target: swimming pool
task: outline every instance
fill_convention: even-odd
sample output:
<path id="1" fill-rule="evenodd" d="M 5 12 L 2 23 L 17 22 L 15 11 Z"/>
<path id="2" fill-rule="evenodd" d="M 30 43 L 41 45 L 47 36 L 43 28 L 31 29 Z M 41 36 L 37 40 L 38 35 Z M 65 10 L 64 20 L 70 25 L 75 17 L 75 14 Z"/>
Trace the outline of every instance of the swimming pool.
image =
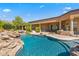
<path id="1" fill-rule="evenodd" d="M 23 50 L 22 48 L 21 50 L 17 52 L 16 56 L 69 56 L 70 54 L 69 53 L 69 49 L 70 49 L 68 45 L 61 41 L 54 38 L 49 37 L 45 36 L 31 35 L 22 35 L 21 38 L 23 40 L 24 44 Z"/>

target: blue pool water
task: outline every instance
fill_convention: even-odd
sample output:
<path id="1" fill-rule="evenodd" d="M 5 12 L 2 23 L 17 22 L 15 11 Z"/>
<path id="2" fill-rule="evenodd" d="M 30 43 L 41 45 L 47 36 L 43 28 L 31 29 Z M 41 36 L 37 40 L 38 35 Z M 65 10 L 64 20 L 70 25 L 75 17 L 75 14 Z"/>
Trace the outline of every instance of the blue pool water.
<path id="1" fill-rule="evenodd" d="M 69 52 L 69 46 L 63 42 L 54 38 L 49 37 L 45 36 L 29 35 L 22 35 L 21 38 L 22 39 L 24 43 L 24 47 L 20 50 L 17 52 L 16 56 L 69 56 L 70 55 Z"/>

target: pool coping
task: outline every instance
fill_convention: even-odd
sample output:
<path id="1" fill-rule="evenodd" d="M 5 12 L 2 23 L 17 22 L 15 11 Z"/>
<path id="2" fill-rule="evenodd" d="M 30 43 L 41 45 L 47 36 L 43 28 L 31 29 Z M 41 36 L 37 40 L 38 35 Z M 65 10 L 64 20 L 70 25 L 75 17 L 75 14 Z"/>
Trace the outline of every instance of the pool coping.
<path id="1" fill-rule="evenodd" d="M 55 38 L 60 40 L 64 40 L 68 41 L 73 40 L 79 40 L 79 37 L 68 36 L 64 35 L 54 34 L 56 33 L 52 34 L 42 32 L 42 34 L 38 33 L 32 33 L 30 34 L 39 35 L 44 35 Z"/>

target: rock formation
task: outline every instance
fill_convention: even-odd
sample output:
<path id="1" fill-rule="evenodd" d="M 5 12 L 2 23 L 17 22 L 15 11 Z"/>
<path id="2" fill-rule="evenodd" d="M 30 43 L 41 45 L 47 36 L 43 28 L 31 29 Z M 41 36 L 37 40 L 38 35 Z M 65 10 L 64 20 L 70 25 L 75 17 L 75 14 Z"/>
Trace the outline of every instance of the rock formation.
<path id="1" fill-rule="evenodd" d="M 22 48 L 23 47 L 23 43 L 19 37 L 21 36 L 17 33 L 12 32 L 8 31 L 4 31 L 6 32 L 1 32 L 0 35 L 0 56 L 15 56 L 18 50 Z"/>

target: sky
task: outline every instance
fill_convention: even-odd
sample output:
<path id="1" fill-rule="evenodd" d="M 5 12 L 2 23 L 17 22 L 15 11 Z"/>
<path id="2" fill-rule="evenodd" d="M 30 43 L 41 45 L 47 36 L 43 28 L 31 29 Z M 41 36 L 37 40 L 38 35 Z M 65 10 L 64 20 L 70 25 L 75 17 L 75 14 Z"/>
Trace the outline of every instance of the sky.
<path id="1" fill-rule="evenodd" d="M 43 19 L 48 18 L 59 16 L 71 10 L 78 9 L 79 7 L 79 3 L 0 3 L 0 20 L 3 20 L 10 21 L 14 20 L 16 16 L 21 16 L 19 17 L 23 18 L 23 20 L 27 22 L 32 21 L 39 20 Z"/>

